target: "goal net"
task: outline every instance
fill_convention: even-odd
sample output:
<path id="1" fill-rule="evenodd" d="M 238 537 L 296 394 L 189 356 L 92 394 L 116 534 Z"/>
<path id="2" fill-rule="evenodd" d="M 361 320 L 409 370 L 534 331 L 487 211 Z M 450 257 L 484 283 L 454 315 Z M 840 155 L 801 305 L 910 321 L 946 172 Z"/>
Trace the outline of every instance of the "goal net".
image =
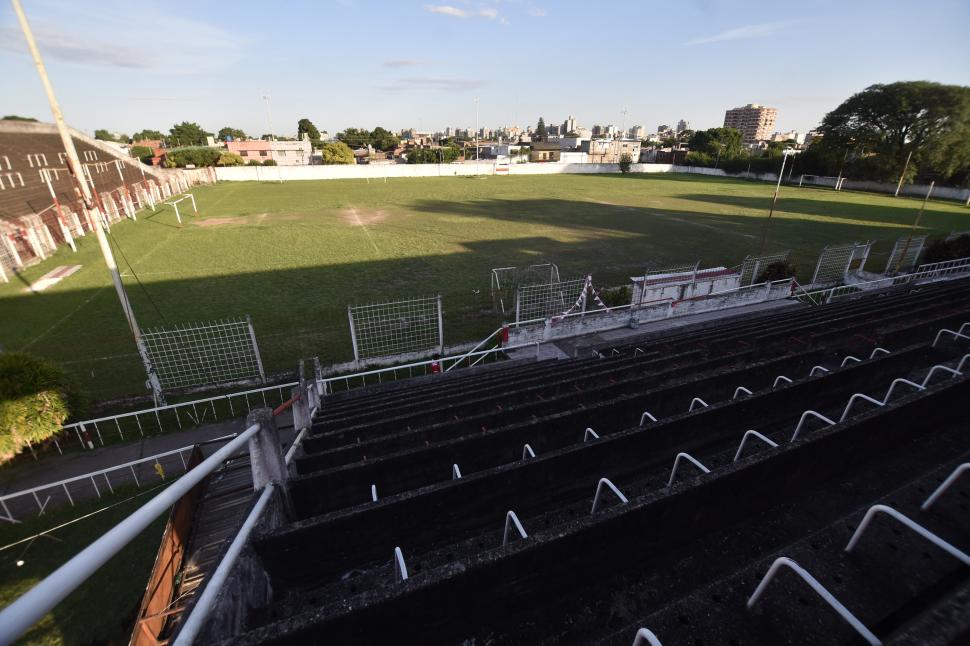
<path id="1" fill-rule="evenodd" d="M 356 360 L 436 349 L 440 352 L 443 348 L 442 304 L 440 295 L 398 301 L 348 307 L 348 315 L 354 352 Z"/>

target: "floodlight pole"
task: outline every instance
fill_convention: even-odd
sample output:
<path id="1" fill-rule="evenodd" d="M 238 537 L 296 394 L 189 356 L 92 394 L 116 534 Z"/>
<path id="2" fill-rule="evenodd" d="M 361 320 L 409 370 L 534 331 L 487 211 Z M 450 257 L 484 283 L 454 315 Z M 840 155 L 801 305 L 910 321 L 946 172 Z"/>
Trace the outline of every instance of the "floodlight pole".
<path id="1" fill-rule="evenodd" d="M 912 154 L 912 150 L 910 150 L 905 163 L 895 192 L 893 197 L 898 197 L 904 182 L 905 177 L 911 158 Z"/>
<path id="2" fill-rule="evenodd" d="M 780 188 L 780 184 L 782 179 L 787 158 L 790 153 L 789 149 L 785 149 L 783 152 L 783 163 L 778 175 L 778 179 L 771 204 L 768 216 L 763 227 L 763 234 L 762 236 L 760 252 L 763 253 L 765 248 L 768 230 L 773 212 L 778 199 Z"/>
<path id="3" fill-rule="evenodd" d="M 479 97 L 475 97 L 476 115 L 476 138 L 475 136 L 476 144 L 476 175 L 480 174 L 479 165 L 480 154 L 479 145 Z"/>
<path id="4" fill-rule="evenodd" d="M 95 214 L 95 223 L 94 230 L 99 246 L 148 377 L 148 384 L 154 395 L 158 406 L 165 403 L 159 379 L 149 356 L 133 311 L 120 276 L 113 254 L 103 227 L 103 216 L 93 198 L 90 189 L 82 174 L 79 178 L 78 172 L 83 173 L 84 168 L 80 163 L 74 143 L 68 131 L 38 48 L 25 14 L 19 0 L 11 0 L 14 9 L 49 102 L 52 114 L 67 156 L 68 169 L 81 192 L 84 209 Z"/>
<path id="5" fill-rule="evenodd" d="M 895 271 L 897 273 L 899 272 L 903 262 L 911 244 L 913 233 L 917 228 L 921 219 L 927 203 L 933 190 L 935 184 L 935 180 L 932 180 L 929 187 L 913 224 L 910 230 L 905 244 L 902 250 L 899 258 L 896 264 Z"/>

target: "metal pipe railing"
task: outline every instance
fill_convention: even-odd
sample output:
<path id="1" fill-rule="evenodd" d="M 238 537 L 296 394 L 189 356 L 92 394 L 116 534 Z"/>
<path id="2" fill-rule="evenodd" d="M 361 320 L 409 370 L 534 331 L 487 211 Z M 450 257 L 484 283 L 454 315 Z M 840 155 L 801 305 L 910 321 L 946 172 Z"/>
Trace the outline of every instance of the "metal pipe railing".
<path id="1" fill-rule="evenodd" d="M 260 425 L 254 424 L 187 473 L 44 579 L 0 612 L 0 644 L 11 644 L 50 610 L 73 591 L 162 514 L 242 447 L 259 431 Z"/>

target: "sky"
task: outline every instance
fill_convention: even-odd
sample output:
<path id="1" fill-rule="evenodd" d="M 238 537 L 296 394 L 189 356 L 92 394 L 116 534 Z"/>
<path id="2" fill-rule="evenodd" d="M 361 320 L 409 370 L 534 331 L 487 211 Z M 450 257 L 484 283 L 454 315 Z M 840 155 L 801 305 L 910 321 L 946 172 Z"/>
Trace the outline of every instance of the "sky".
<path id="1" fill-rule="evenodd" d="M 970 85 L 970 4 L 967 0 L 878 1 L 634 0 L 345 0 L 290 1 L 22 0 L 68 123 L 90 134 L 96 127 L 129 134 L 142 129 L 167 130 L 174 122 L 195 121 L 211 132 L 228 125 L 258 136 L 272 128 L 280 135 L 294 134 L 300 117 L 333 134 L 348 127 L 433 130 L 476 126 L 476 116 L 482 126 L 534 125 L 540 116 L 553 124 L 573 115 L 580 125 L 642 125 L 649 131 L 685 118 L 694 129 L 721 126 L 725 109 L 754 102 L 778 108 L 777 130 L 809 130 L 844 99 L 872 84 L 916 79 Z M 10 3 L 0 2 L 0 114 L 17 114 L 50 121 L 50 111 Z"/>

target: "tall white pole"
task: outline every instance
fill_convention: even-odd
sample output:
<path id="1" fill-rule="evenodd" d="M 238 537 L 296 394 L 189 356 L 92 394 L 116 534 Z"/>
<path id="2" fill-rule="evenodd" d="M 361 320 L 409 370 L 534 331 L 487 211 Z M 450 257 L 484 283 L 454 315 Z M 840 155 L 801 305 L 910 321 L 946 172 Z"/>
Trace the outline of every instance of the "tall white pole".
<path id="1" fill-rule="evenodd" d="M 477 165 L 479 137 L 479 97 L 475 97 L 474 101 L 476 112 L 476 118 L 475 139 L 476 161 L 476 173 L 477 171 Z"/>
<path id="2" fill-rule="evenodd" d="M 275 142 L 275 135 L 273 131 L 273 124 L 271 110 L 271 97 L 269 93 L 265 93 L 262 97 L 266 102 L 267 112 L 268 119 L 270 140 Z"/>
<path id="3" fill-rule="evenodd" d="M 80 163 L 74 143 L 68 130 L 31 30 L 19 0 L 11 0 L 14 9 L 49 102 L 52 114 L 67 156 L 69 170 L 81 192 L 85 210 L 94 213 L 94 230 L 99 246 L 136 345 L 143 362 L 148 378 L 148 384 L 159 403 L 164 403 L 160 382 L 149 356 L 119 273 L 115 260 L 106 235 L 102 227 L 103 217 L 94 201 L 89 187 L 83 176 L 83 167 Z"/>

